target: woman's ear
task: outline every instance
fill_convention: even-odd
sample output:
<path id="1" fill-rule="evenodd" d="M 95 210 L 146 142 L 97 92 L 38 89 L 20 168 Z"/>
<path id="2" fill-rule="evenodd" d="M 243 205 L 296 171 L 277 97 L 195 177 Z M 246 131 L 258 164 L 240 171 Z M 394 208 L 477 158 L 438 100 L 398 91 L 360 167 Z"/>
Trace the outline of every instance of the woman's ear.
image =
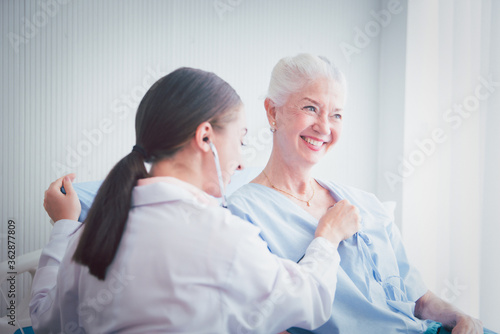
<path id="1" fill-rule="evenodd" d="M 210 151 L 210 148 L 208 143 L 213 141 L 213 129 L 210 123 L 208 122 L 202 122 L 197 128 L 194 139 L 194 145 L 199 148 L 203 151 L 206 152 Z"/>
<path id="2" fill-rule="evenodd" d="M 274 101 L 273 102 L 270 98 L 266 98 L 264 102 L 264 104 L 266 111 L 268 119 L 270 125 L 274 123 L 272 122 L 276 122 L 276 109 Z"/>

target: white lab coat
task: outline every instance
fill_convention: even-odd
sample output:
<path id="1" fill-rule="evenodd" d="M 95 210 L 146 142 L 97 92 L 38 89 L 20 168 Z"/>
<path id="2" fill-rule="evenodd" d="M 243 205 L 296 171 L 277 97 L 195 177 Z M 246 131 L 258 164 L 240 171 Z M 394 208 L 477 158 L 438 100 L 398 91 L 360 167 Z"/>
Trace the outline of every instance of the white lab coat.
<path id="1" fill-rule="evenodd" d="M 188 184 L 173 178 L 153 178 L 133 188 L 132 207 L 118 251 L 103 282 L 88 273 L 88 268 L 74 263 L 71 259 L 83 228 L 70 235 L 80 223 L 69 221 L 60 221 L 55 224 L 48 244 L 43 251 L 37 273 L 33 282 L 30 309 L 33 326 L 36 333 L 106 333 L 110 332 L 133 333 L 276 333 L 295 325 L 308 329 L 319 327 L 330 317 L 335 290 L 339 256 L 334 246 L 322 237 L 314 239 L 300 264 L 276 256 L 270 253 L 265 242 L 259 237 L 260 229 L 206 200 L 206 194 Z"/>

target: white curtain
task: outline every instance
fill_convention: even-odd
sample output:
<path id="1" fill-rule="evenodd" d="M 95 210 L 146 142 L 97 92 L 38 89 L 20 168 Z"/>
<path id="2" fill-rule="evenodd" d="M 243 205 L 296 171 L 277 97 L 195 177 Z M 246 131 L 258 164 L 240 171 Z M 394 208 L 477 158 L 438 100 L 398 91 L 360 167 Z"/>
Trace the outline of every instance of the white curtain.
<path id="1" fill-rule="evenodd" d="M 402 231 L 410 257 L 420 270 L 431 290 L 473 316 L 481 317 L 487 326 L 499 331 L 500 289 L 493 281 L 493 276 L 498 281 L 500 271 L 499 248 L 492 234 L 498 238 L 500 219 L 499 204 L 492 201 L 500 199 L 499 170 L 500 141 L 499 102 L 500 96 L 499 47 L 500 27 L 497 21 L 500 16 L 500 1 L 452 0 L 410 0 L 408 4 L 404 138 L 404 154 L 398 167 L 398 180 L 403 184 Z"/>

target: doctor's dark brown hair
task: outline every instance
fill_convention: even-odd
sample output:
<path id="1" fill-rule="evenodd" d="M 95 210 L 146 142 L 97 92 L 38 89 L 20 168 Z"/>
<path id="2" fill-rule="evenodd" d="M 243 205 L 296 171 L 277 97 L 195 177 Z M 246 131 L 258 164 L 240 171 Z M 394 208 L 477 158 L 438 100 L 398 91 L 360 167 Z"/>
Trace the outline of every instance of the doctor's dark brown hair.
<path id="1" fill-rule="evenodd" d="M 197 127 L 205 121 L 209 121 L 216 132 L 223 129 L 225 125 L 233 120 L 242 103 L 240 97 L 230 85 L 215 74 L 192 68 L 180 68 L 158 80 L 147 92 L 139 105 L 135 120 L 136 136 L 136 148 L 116 164 L 105 179 L 99 190 L 84 222 L 84 229 L 73 257 L 74 261 L 88 267 L 91 274 L 102 280 L 105 279 L 107 268 L 113 261 L 121 240 L 131 206 L 132 189 L 137 185 L 138 179 L 149 177 L 144 162 L 155 162 L 173 155 L 194 137 Z"/>

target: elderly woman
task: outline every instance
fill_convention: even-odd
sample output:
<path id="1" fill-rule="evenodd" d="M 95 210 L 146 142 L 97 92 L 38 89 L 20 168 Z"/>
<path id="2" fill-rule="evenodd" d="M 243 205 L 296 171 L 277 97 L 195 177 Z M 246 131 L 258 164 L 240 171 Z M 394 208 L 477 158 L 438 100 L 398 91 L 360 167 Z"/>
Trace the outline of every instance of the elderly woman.
<path id="1" fill-rule="evenodd" d="M 373 194 L 333 182 L 314 179 L 311 175 L 311 170 L 334 146 L 341 136 L 346 87 L 344 78 L 340 71 L 325 58 L 304 54 L 280 60 L 273 70 L 267 96 L 264 103 L 273 136 L 273 148 L 269 161 L 261 173 L 250 183 L 242 187 L 229 198 L 229 207 L 232 212 L 260 227 L 262 231 L 261 235 L 272 252 L 279 256 L 299 262 L 312 239 L 319 220 L 331 206 L 343 199 L 347 199 L 360 210 L 362 221 L 361 231 L 343 242 L 338 249 L 341 257 L 341 268 L 338 273 L 338 283 L 331 318 L 313 333 L 434 333 L 442 326 L 441 333 L 453 328 L 453 333 L 483 333 L 481 322 L 465 314 L 439 298 L 426 288 L 418 272 L 408 261 L 399 231 L 382 204 Z M 304 329 L 290 328 L 289 333 L 306 333 Z"/>

